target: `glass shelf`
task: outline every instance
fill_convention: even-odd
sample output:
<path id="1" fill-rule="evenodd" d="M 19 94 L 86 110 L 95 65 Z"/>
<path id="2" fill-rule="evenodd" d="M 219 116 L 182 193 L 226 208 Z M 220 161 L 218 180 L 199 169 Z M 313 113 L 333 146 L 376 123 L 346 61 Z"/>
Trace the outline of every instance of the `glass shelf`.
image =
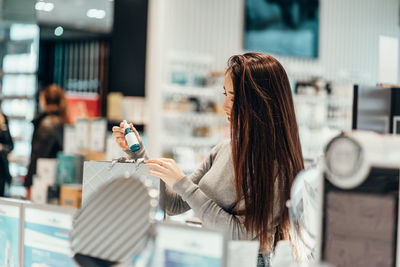
<path id="1" fill-rule="evenodd" d="M 20 185 L 22 178 L 26 175 L 31 151 L 31 141 L 33 130 L 33 126 L 31 122 L 36 112 L 37 74 L 38 62 L 39 40 L 39 26 L 32 24 L 11 24 L 0 29 L 2 38 L 0 41 L 0 73 L 1 89 L 0 94 L 1 106 L 1 110 L 8 118 L 10 132 L 14 142 L 14 150 L 9 154 L 10 172 L 13 177 L 13 181 Z M 9 190 L 10 196 L 14 196 L 13 190 Z M 14 183 L 11 188 L 16 186 Z"/>

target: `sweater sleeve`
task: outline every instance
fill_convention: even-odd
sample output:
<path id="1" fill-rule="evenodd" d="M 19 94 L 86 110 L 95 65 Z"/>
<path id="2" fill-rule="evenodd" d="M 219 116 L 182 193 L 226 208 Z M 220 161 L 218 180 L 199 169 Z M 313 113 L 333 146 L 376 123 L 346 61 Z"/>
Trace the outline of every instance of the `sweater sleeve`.
<path id="1" fill-rule="evenodd" d="M 234 240 L 251 239 L 243 225 L 243 217 L 234 215 L 226 211 L 211 199 L 205 195 L 198 185 L 194 183 L 185 177 L 176 183 L 173 188 L 193 210 L 198 218 L 199 217 L 205 227 L 217 230 L 226 231 L 231 234 L 231 238 Z"/>
<path id="2" fill-rule="evenodd" d="M 131 150 L 124 150 L 124 151 L 129 157 L 130 158 L 135 160 L 140 158 L 144 158 L 146 161 L 148 158 L 148 156 L 145 148 L 142 142 L 139 143 L 140 147 L 140 150 L 135 152 L 129 151 Z"/>
<path id="3" fill-rule="evenodd" d="M 174 191 L 174 190 L 167 186 L 165 186 L 165 190 L 161 192 L 161 201 L 165 208 L 166 213 L 171 216 L 171 215 L 175 215 L 183 213 L 191 209 L 187 202 L 183 200 L 181 196 Z M 205 174 L 212 167 L 213 161 L 221 146 L 221 143 L 214 148 L 206 159 L 202 163 L 198 169 L 186 178 L 193 183 L 197 185 Z"/>

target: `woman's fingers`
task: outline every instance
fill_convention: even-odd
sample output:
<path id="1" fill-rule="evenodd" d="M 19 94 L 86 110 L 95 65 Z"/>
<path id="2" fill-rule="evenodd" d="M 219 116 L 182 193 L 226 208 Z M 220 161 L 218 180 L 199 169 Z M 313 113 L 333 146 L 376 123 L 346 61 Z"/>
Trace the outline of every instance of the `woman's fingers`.
<path id="1" fill-rule="evenodd" d="M 114 126 L 112 129 L 113 132 L 118 132 L 124 134 L 125 131 L 123 130 L 125 129 L 117 126 Z"/>
<path id="2" fill-rule="evenodd" d="M 166 170 L 165 166 L 160 165 L 156 163 L 146 163 L 146 167 L 150 168 L 162 173 L 166 171 Z"/>
<path id="3" fill-rule="evenodd" d="M 170 163 L 174 162 L 174 160 L 170 158 L 160 158 L 160 160 L 166 162 Z"/>
<path id="4" fill-rule="evenodd" d="M 125 146 L 128 147 L 127 142 L 126 141 L 121 139 L 117 139 L 116 141 L 118 144 L 120 146 L 125 148 Z"/>
<path id="5" fill-rule="evenodd" d="M 115 126 L 112 129 L 113 133 L 112 131 L 112 136 L 115 137 L 124 137 L 124 133 L 119 127 Z"/>
<path id="6" fill-rule="evenodd" d="M 146 161 L 145 160 L 146 165 L 149 169 L 149 174 L 161 178 L 168 186 L 173 187 L 175 183 L 182 179 L 185 175 L 178 166 L 173 159 L 165 158 L 160 158 L 156 159 L 150 159 Z"/>
<path id="7" fill-rule="evenodd" d="M 146 165 L 148 163 L 157 163 L 162 162 L 158 159 L 149 159 L 145 161 Z"/>
<path id="8" fill-rule="evenodd" d="M 122 127 L 114 126 L 112 128 L 113 133 L 114 132 L 122 132 L 123 129 L 120 128 Z"/>
<path id="9" fill-rule="evenodd" d="M 169 165 L 169 162 L 162 159 L 150 159 L 145 161 L 146 164 L 151 164 L 149 163 L 155 164 L 166 167 Z"/>
<path id="10" fill-rule="evenodd" d="M 128 150 L 129 148 L 125 138 L 124 131 L 124 129 L 120 127 L 116 126 L 115 125 L 112 129 L 113 132 L 112 135 L 114 138 L 116 142 L 119 146 L 121 148 L 124 150 Z M 119 124 L 121 125 L 122 124 L 123 126 L 123 123 Z"/>
<path id="11" fill-rule="evenodd" d="M 114 137 L 121 137 L 121 138 L 125 136 L 121 133 L 119 132 L 113 132 L 112 135 Z"/>
<path id="12" fill-rule="evenodd" d="M 162 180 L 163 178 L 164 177 L 162 173 L 149 169 L 148 172 L 150 175 L 161 178 Z"/>

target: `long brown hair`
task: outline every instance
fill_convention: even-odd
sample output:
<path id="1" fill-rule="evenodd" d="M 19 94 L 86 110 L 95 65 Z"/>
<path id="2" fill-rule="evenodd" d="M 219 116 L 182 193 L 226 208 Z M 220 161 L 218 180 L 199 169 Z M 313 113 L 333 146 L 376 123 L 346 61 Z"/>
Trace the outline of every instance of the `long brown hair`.
<path id="1" fill-rule="evenodd" d="M 258 238 L 262 249 L 271 250 L 279 240 L 290 239 L 290 224 L 288 210 L 285 205 L 290 195 L 290 188 L 295 177 L 304 167 L 303 159 L 296 120 L 291 90 L 287 75 L 281 64 L 272 56 L 259 53 L 245 53 L 247 54 L 233 56 L 229 59 L 227 73 L 232 79 L 234 91 L 234 97 L 231 115 L 231 137 L 237 199 L 237 203 L 244 201 L 244 209 L 237 213 L 245 216 L 244 225 L 247 231 Z M 279 213 L 279 220 L 275 230 L 274 214 Z M 275 203 L 280 203 L 277 207 Z"/>
<path id="2" fill-rule="evenodd" d="M 63 89 L 59 86 L 55 84 L 51 84 L 45 88 L 40 92 L 40 97 L 44 103 L 45 107 L 44 107 L 46 112 L 55 113 L 56 113 L 60 116 L 63 123 L 69 123 L 69 119 L 67 115 L 67 107 L 65 93 Z"/>

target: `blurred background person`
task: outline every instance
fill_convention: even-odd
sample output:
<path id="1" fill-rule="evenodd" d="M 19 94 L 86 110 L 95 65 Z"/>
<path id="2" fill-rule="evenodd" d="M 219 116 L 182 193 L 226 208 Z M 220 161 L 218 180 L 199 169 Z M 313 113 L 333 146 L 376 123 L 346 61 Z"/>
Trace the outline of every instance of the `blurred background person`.
<path id="1" fill-rule="evenodd" d="M 27 174 L 25 178 L 24 185 L 27 190 L 26 198 L 30 200 L 30 189 L 33 183 L 33 177 L 36 173 L 36 164 L 38 158 L 56 158 L 58 152 L 63 150 L 63 125 L 69 122 L 67 114 L 66 101 L 64 90 L 59 85 L 51 84 L 40 92 L 39 100 L 41 111 L 35 118 L 33 121 L 34 129 L 32 140 L 32 150 Z"/>
<path id="2" fill-rule="evenodd" d="M 6 184 L 10 184 L 12 179 L 9 170 L 8 154 L 12 151 L 14 146 L 13 142 L 8 126 L 8 121 L 6 116 L 2 112 L 0 108 L 0 196 L 3 197 L 5 193 Z"/>

